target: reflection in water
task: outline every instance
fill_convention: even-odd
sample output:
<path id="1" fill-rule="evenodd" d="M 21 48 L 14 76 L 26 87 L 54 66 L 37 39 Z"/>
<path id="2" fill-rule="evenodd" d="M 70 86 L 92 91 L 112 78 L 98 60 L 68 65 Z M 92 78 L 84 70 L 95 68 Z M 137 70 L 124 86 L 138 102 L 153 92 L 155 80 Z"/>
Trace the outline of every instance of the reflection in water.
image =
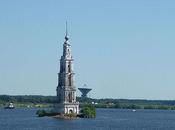
<path id="1" fill-rule="evenodd" d="M 81 119 L 69 120 L 57 119 L 49 117 L 38 118 L 35 114 L 37 110 L 35 109 L 18 109 L 10 110 L 0 109 L 0 130 L 156 130 L 164 130 L 166 129 L 171 130 L 175 130 L 174 119 L 175 121 L 175 111 L 163 110 L 136 110 L 138 111 L 134 112 L 131 110 L 127 110 L 107 109 L 97 109 L 97 118 L 93 119 Z"/>

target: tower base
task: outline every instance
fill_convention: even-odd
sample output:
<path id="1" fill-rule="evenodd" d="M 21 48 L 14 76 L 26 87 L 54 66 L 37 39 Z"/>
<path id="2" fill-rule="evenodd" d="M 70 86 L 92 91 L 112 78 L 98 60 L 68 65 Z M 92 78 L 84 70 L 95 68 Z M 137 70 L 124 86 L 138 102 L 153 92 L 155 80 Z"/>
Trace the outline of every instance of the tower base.
<path id="1" fill-rule="evenodd" d="M 73 103 L 65 103 L 55 104 L 54 107 L 54 111 L 58 113 L 65 114 L 79 114 L 79 102 L 75 102 Z"/>

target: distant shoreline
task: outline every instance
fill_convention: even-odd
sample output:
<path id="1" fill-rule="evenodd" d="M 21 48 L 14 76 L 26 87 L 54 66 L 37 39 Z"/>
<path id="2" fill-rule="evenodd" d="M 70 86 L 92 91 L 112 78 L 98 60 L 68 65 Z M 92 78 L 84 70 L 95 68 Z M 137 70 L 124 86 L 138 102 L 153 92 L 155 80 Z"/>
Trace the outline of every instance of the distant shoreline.
<path id="1" fill-rule="evenodd" d="M 80 103 L 80 107 L 84 105 L 85 104 L 91 104 L 95 106 L 97 108 L 105 108 L 132 109 L 152 109 L 171 110 L 175 110 L 175 100 L 152 100 L 134 99 L 106 99 L 99 99 L 85 98 L 77 97 L 77 101 L 81 102 Z M 4 95 L 0 95 L 0 106 L 1 108 L 5 106 L 7 103 L 12 102 L 13 102 L 16 108 L 49 108 L 53 107 L 53 104 L 57 102 L 56 100 L 56 96 L 49 96 L 31 95 L 16 96 Z"/>

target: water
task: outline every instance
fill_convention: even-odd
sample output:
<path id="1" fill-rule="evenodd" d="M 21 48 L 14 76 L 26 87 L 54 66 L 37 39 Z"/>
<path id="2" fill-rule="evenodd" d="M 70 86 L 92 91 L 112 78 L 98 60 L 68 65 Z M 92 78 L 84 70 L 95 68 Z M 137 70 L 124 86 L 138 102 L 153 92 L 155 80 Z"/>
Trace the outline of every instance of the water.
<path id="1" fill-rule="evenodd" d="M 46 117 L 38 118 L 35 114 L 37 110 L 35 109 L 15 109 L 11 110 L 5 109 L 0 109 L 0 130 L 175 130 L 175 111 L 163 110 L 136 110 L 138 111 L 134 112 L 131 110 L 106 109 L 97 109 L 97 118 L 93 119 L 83 119 L 67 120 L 57 119 L 50 117 Z"/>

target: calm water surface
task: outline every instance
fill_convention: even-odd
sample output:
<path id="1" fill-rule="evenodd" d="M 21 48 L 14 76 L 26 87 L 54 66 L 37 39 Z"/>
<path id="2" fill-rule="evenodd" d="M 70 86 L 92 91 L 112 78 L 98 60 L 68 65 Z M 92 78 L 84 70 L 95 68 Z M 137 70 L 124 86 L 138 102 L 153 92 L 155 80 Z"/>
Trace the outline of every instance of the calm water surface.
<path id="1" fill-rule="evenodd" d="M 97 109 L 97 118 L 93 119 L 85 119 L 65 120 L 57 119 L 49 117 L 38 118 L 35 114 L 37 110 L 35 109 L 18 109 L 10 110 L 0 109 L 0 130 L 175 130 L 175 111 L 163 110 L 136 110 L 138 111 L 134 112 L 131 110 L 106 109 Z"/>

